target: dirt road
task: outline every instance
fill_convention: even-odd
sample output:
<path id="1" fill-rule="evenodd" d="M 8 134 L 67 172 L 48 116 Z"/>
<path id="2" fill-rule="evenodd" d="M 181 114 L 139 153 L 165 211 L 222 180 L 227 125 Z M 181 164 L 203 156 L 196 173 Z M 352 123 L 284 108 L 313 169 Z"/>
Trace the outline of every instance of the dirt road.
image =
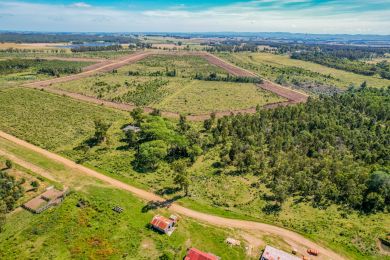
<path id="1" fill-rule="evenodd" d="M 151 55 L 151 52 L 141 51 L 142 52 L 137 52 L 133 54 L 125 56 L 121 58 L 113 60 L 109 60 L 94 64 L 84 68 L 83 72 L 76 74 L 63 77 L 55 78 L 47 80 L 39 81 L 25 84 L 22 86 L 28 87 L 39 88 L 46 87 L 52 84 L 65 82 L 79 79 L 83 78 L 88 77 L 97 73 L 106 72 L 113 71 L 111 70 L 117 69 L 127 64 L 141 60 Z"/>
<path id="2" fill-rule="evenodd" d="M 136 62 L 152 55 L 177 55 L 181 56 L 190 55 L 199 56 L 204 58 L 209 62 L 224 69 L 232 75 L 250 77 L 257 77 L 257 75 L 244 69 L 240 68 L 225 61 L 209 53 L 203 52 L 177 52 L 155 51 L 147 51 L 145 52 L 139 52 L 114 60 L 106 60 L 89 66 L 84 68 L 82 73 L 77 74 L 64 77 L 35 82 L 24 84 L 23 87 L 37 88 L 41 88 L 56 94 L 68 96 L 72 98 L 121 110 L 128 111 L 132 110 L 137 107 L 133 104 L 123 103 L 119 103 L 100 99 L 73 92 L 51 88 L 50 85 L 52 84 L 70 81 L 88 77 L 97 73 L 110 71 L 121 67 L 130 63 Z M 264 106 L 266 109 L 298 103 L 305 102 L 308 96 L 297 91 L 287 88 L 281 86 L 266 80 L 261 84 L 257 84 L 257 86 L 271 92 L 288 99 L 288 101 L 269 104 Z M 215 113 L 217 118 L 239 113 L 246 114 L 251 114 L 256 112 L 255 107 L 235 110 L 217 111 Z M 199 114 L 197 115 L 188 115 L 187 119 L 191 121 L 202 121 L 209 118 L 211 114 Z M 179 118 L 180 114 L 176 112 L 162 111 L 162 116 L 172 118 Z M 144 113 L 150 113 L 154 109 L 150 107 L 144 107 Z"/>
<path id="3" fill-rule="evenodd" d="M 195 211 L 173 203 L 169 208 L 170 210 L 182 215 L 210 224 L 222 227 L 233 228 L 255 231 L 256 230 L 272 234 L 280 237 L 287 241 L 302 245 L 307 248 L 316 248 L 320 253 L 322 259 L 344 259 L 340 255 L 317 244 L 294 232 L 283 228 L 257 222 L 225 218 L 212 215 Z M 38 153 L 63 165 L 70 168 L 76 169 L 80 172 L 105 182 L 117 188 L 128 191 L 140 198 L 149 201 L 164 201 L 164 199 L 152 193 L 132 186 L 88 168 L 78 164 L 70 160 L 48 151 L 26 142 L 4 132 L 0 131 L 0 137 Z M 32 164 L 24 163 L 22 167 L 30 168 Z M 22 162 L 19 159 L 17 163 Z M 32 167 L 31 170 L 35 171 Z"/>

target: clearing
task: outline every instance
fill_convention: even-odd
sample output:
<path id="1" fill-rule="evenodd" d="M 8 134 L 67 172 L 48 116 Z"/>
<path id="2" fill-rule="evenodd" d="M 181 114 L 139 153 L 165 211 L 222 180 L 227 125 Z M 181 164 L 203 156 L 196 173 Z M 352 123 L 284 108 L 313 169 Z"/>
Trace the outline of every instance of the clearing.
<path id="1" fill-rule="evenodd" d="M 148 57 L 136 63 L 122 67 L 115 73 L 107 73 L 74 81 L 57 84 L 50 86 L 53 88 L 110 101 L 132 105 L 146 106 L 150 108 L 158 108 L 164 111 L 196 115 L 209 113 L 215 111 L 233 111 L 261 106 L 268 104 L 281 102 L 286 100 L 269 92 L 262 90 L 253 83 L 243 83 L 216 81 L 195 80 L 196 75 L 208 75 L 213 73 L 219 77 L 226 77 L 227 73 L 224 69 L 211 64 L 201 56 L 177 55 L 158 55 Z"/>

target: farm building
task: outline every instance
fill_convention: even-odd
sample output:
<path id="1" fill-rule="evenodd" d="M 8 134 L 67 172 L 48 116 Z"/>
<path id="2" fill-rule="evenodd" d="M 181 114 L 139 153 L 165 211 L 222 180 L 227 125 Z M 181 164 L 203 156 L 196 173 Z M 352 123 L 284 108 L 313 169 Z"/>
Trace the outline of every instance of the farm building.
<path id="1" fill-rule="evenodd" d="M 135 126 L 131 125 L 128 125 L 123 128 L 121 129 L 125 132 L 132 131 L 137 133 L 137 132 L 141 131 L 140 127 Z"/>
<path id="2" fill-rule="evenodd" d="M 160 215 L 156 215 L 152 220 L 150 223 L 153 228 L 157 230 L 170 236 L 173 232 L 175 228 L 175 226 L 177 222 L 177 217 L 175 216 L 171 216 L 170 218 L 166 218 L 166 217 Z"/>
<path id="3" fill-rule="evenodd" d="M 51 187 L 49 187 L 45 192 L 22 205 L 22 207 L 32 212 L 37 214 L 42 212 L 52 206 L 60 204 L 63 200 L 66 195 L 66 191 L 60 191 Z"/>
<path id="4" fill-rule="evenodd" d="M 185 260 L 217 260 L 221 259 L 219 257 L 214 255 L 210 253 L 206 253 L 199 250 L 195 248 L 190 248 L 187 252 L 187 254 L 184 259 Z"/>
<path id="5" fill-rule="evenodd" d="M 260 259 L 261 260 L 299 260 L 300 258 L 283 251 L 273 247 L 267 245 Z"/>

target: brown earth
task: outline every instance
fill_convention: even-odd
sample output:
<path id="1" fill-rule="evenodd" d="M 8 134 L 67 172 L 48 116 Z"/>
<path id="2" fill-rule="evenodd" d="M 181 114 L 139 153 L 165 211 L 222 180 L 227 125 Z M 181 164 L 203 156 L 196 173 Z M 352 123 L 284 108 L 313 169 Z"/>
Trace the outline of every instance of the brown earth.
<path id="1" fill-rule="evenodd" d="M 258 232 L 269 233 L 280 237 L 287 241 L 291 241 L 295 244 L 299 244 L 307 248 L 314 248 L 319 251 L 319 257 L 316 259 L 344 259 L 342 256 L 292 231 L 279 227 L 258 222 L 226 218 L 199 212 L 191 209 L 186 208 L 176 203 L 169 203 L 169 210 L 174 212 L 209 224 L 226 228 L 235 228 L 253 232 L 257 230 Z M 0 137 L 12 142 L 23 147 L 31 150 L 69 168 L 75 169 L 74 174 L 84 174 L 104 182 L 112 186 L 132 193 L 136 196 L 144 200 L 162 202 L 166 202 L 163 198 L 155 194 L 135 187 L 100 173 L 84 166 L 78 164 L 70 160 L 26 142 L 4 132 L 0 131 Z M 27 168 L 29 164 L 25 163 L 23 167 Z M 17 163 L 21 163 L 21 158 Z"/>

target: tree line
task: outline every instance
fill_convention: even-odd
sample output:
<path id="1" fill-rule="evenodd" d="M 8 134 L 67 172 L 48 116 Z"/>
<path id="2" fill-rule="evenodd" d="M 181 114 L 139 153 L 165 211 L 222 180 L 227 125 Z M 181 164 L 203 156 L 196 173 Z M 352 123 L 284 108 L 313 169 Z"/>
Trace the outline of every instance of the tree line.
<path id="1" fill-rule="evenodd" d="M 68 74 L 77 73 L 81 72 L 82 63 L 69 62 L 65 61 L 48 60 L 38 59 L 12 59 L 0 61 L 0 75 L 3 75 L 20 72 L 24 71 L 28 69 L 33 69 L 39 74 L 46 74 L 52 76 L 58 76 L 61 74 Z"/>
<path id="2" fill-rule="evenodd" d="M 113 44 L 115 45 L 101 46 L 80 46 L 72 48 L 71 47 L 71 52 L 77 53 L 80 52 L 100 51 L 119 51 L 123 49 L 122 45 L 118 44 Z"/>
<path id="3" fill-rule="evenodd" d="M 336 52 L 332 53 L 321 52 L 319 51 L 311 52 L 301 51 L 292 53 L 291 58 L 296 59 L 314 62 L 323 65 L 334 68 L 352 72 L 363 75 L 370 76 L 378 74 L 383 78 L 390 79 L 390 65 L 387 61 L 383 61 L 376 64 L 372 64 L 357 60 L 355 58 L 351 59 L 352 58 L 343 57 Z"/>

